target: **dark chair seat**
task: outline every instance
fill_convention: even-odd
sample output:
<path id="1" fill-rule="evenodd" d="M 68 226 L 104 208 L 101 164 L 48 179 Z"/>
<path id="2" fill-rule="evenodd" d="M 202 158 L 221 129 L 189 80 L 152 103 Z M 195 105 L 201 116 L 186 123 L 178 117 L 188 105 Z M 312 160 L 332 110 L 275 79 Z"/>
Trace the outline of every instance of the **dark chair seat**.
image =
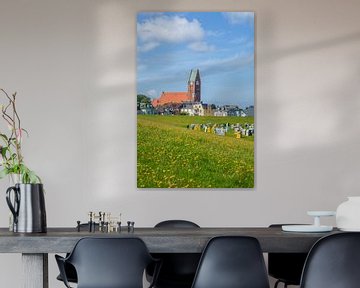
<path id="1" fill-rule="evenodd" d="M 75 269 L 74 266 L 69 263 L 65 262 L 64 265 L 64 270 L 67 277 L 67 281 L 73 283 L 77 283 L 77 274 Z M 56 278 L 58 280 L 64 282 L 62 277 L 60 273 Z M 66 256 L 67 258 L 69 254 L 67 254 Z"/>
<path id="2" fill-rule="evenodd" d="M 192 288 L 269 288 L 269 285 L 266 268 L 260 244 L 256 238 L 244 236 L 219 236 L 211 239 L 205 248 L 203 253 L 197 270 Z"/>

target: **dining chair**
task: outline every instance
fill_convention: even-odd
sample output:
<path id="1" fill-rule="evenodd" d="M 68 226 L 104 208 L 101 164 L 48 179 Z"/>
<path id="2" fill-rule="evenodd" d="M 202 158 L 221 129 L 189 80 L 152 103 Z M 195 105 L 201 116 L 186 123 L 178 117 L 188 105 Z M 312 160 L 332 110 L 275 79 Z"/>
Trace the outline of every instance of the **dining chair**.
<path id="1" fill-rule="evenodd" d="M 360 232 L 347 232 L 345 233 L 338 233 L 323 237 L 314 244 L 310 251 L 305 264 L 301 280 L 300 288 L 356 288 L 360 287 Z"/>
<path id="2" fill-rule="evenodd" d="M 77 274 L 75 269 L 74 266 L 69 263 L 65 262 L 64 264 L 64 268 L 65 272 L 68 282 L 75 283 L 77 283 Z M 82 230 L 85 229 L 89 229 L 89 224 L 87 223 L 83 223 L 79 225 Z M 58 280 L 63 282 L 63 279 L 60 273 L 56 278 Z M 99 224 L 97 223 L 95 223 L 95 229 L 97 229 L 99 228 Z M 69 255 L 69 253 L 67 253 L 66 256 L 67 258 Z"/>
<path id="3" fill-rule="evenodd" d="M 277 288 L 280 283 L 283 283 L 284 287 L 285 288 L 289 285 L 300 285 L 300 281 L 302 272 L 307 255 L 307 253 L 268 253 L 268 275 L 278 280 L 274 283 L 274 288 Z M 271 228 L 278 228 L 284 225 L 289 225 L 287 224 L 273 224 L 268 227 Z"/>
<path id="4" fill-rule="evenodd" d="M 65 271 L 65 263 L 69 263 L 74 266 L 77 274 L 77 288 L 91 288 L 95 287 L 108 288 L 143 288 L 143 274 L 146 267 L 150 264 L 156 262 L 159 264 L 155 266 L 154 278 L 154 282 L 160 267 L 160 262 L 152 258 L 144 242 L 138 238 L 109 238 L 105 237 L 97 238 L 93 238 L 89 237 L 80 239 L 75 246 L 69 256 L 65 258 L 56 254 L 55 256 L 61 276 L 66 287 L 71 287 L 67 278 Z M 149 287 L 154 287 L 152 282 Z"/>
<path id="5" fill-rule="evenodd" d="M 256 238 L 245 236 L 220 236 L 213 238 L 209 241 L 202 254 L 192 287 L 193 288 L 269 288 L 269 282 L 262 252 L 259 242 Z"/>
<path id="6" fill-rule="evenodd" d="M 201 255 L 200 253 L 157 253 L 152 255 L 158 259 L 161 259 L 162 265 L 154 287 L 159 288 L 190 288 L 192 284 L 196 271 Z M 192 228 L 196 229 L 201 227 L 195 223 L 187 220 L 166 220 L 156 224 L 154 229 L 159 229 L 168 228 L 172 229 L 181 228 Z M 151 264 L 147 270 L 147 279 L 151 281 L 153 274 L 153 267 Z"/>

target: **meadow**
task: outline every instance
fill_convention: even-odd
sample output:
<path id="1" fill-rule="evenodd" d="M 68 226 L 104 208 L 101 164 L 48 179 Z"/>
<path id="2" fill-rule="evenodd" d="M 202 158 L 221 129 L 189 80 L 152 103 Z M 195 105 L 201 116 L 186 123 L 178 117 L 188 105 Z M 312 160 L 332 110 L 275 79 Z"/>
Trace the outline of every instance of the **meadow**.
<path id="1" fill-rule="evenodd" d="M 172 116 L 150 115 L 137 115 L 137 188 L 254 188 L 254 136 L 236 138 L 233 132 L 223 136 L 219 136 L 212 133 L 206 133 L 202 131 L 187 129 L 188 124 L 225 123 L 236 124 L 254 123 L 253 117 L 225 117 L 203 116 Z"/>

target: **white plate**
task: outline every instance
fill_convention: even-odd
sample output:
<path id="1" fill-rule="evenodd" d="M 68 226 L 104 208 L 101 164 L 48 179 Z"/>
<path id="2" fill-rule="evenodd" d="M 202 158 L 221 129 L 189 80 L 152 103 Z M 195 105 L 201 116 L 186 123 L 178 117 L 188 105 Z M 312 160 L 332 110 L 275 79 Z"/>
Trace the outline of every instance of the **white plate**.
<path id="1" fill-rule="evenodd" d="M 282 230 L 288 232 L 328 232 L 332 231 L 333 227 L 332 226 L 328 226 L 320 225 L 322 226 L 308 225 L 282 225 Z"/>
<path id="2" fill-rule="evenodd" d="M 310 216 L 319 216 L 317 217 L 324 216 L 335 216 L 336 214 L 336 212 L 334 211 L 309 211 L 306 213 Z"/>

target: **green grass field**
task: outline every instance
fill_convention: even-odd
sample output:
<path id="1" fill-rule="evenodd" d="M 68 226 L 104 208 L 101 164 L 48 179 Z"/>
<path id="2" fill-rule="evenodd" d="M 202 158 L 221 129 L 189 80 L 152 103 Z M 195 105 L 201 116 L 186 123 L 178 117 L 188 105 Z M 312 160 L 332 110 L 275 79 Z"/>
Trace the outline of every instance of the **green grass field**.
<path id="1" fill-rule="evenodd" d="M 200 117 L 183 116 L 137 115 L 137 188 L 254 188 L 254 136 L 237 139 L 233 133 L 224 137 L 209 133 L 187 129 L 187 125 L 191 124 L 222 123 L 253 123 L 253 117 L 220 117 L 206 116 Z"/>

